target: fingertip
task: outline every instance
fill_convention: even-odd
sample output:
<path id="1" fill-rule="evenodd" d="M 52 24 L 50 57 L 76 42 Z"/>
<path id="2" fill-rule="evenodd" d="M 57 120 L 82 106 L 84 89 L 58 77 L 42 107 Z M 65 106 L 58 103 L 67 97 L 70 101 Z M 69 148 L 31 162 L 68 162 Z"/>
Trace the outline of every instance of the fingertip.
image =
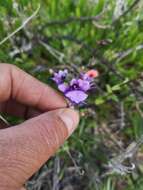
<path id="1" fill-rule="evenodd" d="M 79 115 L 78 111 L 75 110 L 70 108 L 68 108 L 61 110 L 61 112 L 59 114 L 60 117 L 64 123 L 68 131 L 69 136 L 71 135 L 78 125 L 79 121 Z"/>

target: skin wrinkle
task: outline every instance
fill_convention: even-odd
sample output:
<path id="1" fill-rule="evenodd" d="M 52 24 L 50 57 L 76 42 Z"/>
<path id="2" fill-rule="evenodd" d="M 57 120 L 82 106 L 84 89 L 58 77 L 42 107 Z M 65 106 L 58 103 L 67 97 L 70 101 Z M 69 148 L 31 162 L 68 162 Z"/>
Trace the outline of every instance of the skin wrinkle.
<path id="1" fill-rule="evenodd" d="M 54 151 L 55 153 L 55 151 L 59 145 L 63 143 L 63 139 L 65 139 L 65 136 L 66 138 L 68 132 L 66 127 L 65 126 L 65 125 L 61 119 L 61 118 L 57 116 L 52 117 L 51 118 L 49 114 L 49 118 L 48 116 L 47 121 L 49 125 L 49 127 L 47 127 L 47 123 L 42 121 L 42 120 L 37 123 L 40 123 L 39 127 L 40 131 L 40 134 L 46 143 L 47 145 L 47 150 L 49 150 L 49 153 L 47 154 L 51 155 Z M 54 138 L 54 142 L 53 140 Z"/>
<path id="2" fill-rule="evenodd" d="M 19 95 L 21 91 L 21 86 L 23 85 L 26 79 L 26 76 L 25 75 L 24 76 L 22 76 L 22 79 L 19 81 L 19 85 L 14 85 L 14 80 L 13 81 L 12 99 L 19 99 Z M 16 86 L 17 87 L 17 89 L 14 88 L 14 86 Z M 15 78 L 13 77 L 13 78 Z M 18 82 L 16 81 L 16 82 Z M 14 74 L 14 73 L 13 73 Z M 14 75 L 13 76 L 14 76 Z M 17 80 L 17 79 L 16 79 Z"/>
<path id="3" fill-rule="evenodd" d="M 22 166 L 20 167 L 19 168 L 22 169 L 27 165 L 28 166 L 29 166 L 29 162 L 25 162 L 27 161 L 25 159 L 24 161 L 20 159 L 21 160 L 16 159 L 14 160 L 13 158 L 12 163 L 10 159 L 10 161 L 5 161 L 6 163 L 6 165 L 4 165 L 4 161 L 2 165 L 0 165 L 2 171 L 3 167 L 5 172 L 7 170 L 4 168 L 12 168 L 12 169 L 16 167 L 18 168 L 19 167 L 16 166 Z M 8 169 L 7 171 L 9 171 Z M 31 160 L 32 162 L 32 159 Z"/>
<path id="4" fill-rule="evenodd" d="M 2 173 L 4 174 L 6 170 L 6 175 L 9 174 L 7 175 L 11 176 L 10 173 L 13 174 L 13 173 L 17 174 L 18 172 L 19 171 L 20 171 L 19 175 L 23 176 L 21 175 L 24 174 L 24 176 L 28 176 L 27 172 L 25 172 L 27 171 L 22 169 L 24 168 L 28 168 L 30 164 L 31 166 L 31 163 L 34 167 L 34 164 L 31 158 L 30 161 L 26 156 L 26 160 L 25 158 L 23 162 L 24 163 L 23 165 L 15 160 L 15 162 L 14 164 L 14 160 L 6 161 L 6 163 L 10 163 L 8 165 L 1 167 L 0 166 L 1 170 L 1 174 Z M 25 165 L 27 159 L 28 159 L 28 163 L 29 162 L 27 166 L 26 167 L 26 163 Z M 18 163 L 18 166 L 22 166 L 21 167 L 17 167 L 17 165 Z M 1 169 L 4 168 L 4 171 Z M 32 158 L 35 160 L 37 159 Z M 15 155 L 15 153 L 12 154 Z M 2 163 L 4 164 L 3 161 Z M 16 177 L 15 179 L 17 180 Z M 22 157 L 23 159 L 23 156 Z M 16 182 L 17 184 L 17 181 Z"/>
<path id="5" fill-rule="evenodd" d="M 0 65 L 1 67 L 0 69 L 3 74 L 1 75 L 0 80 L 0 87 L 1 91 L 0 96 L 1 101 L 5 101 L 6 100 L 10 97 L 11 89 L 11 75 L 9 71 L 9 66 L 6 70 L 3 64 Z"/>
<path id="6" fill-rule="evenodd" d="M 9 76 L 10 77 L 10 84 L 8 85 L 8 88 L 9 88 L 9 94 L 6 100 L 8 100 L 9 98 L 12 97 L 12 89 L 13 89 L 13 75 L 12 75 L 12 68 L 15 66 L 7 64 L 7 68 L 8 68 L 8 73 L 6 77 L 8 77 Z M 3 64 L 5 66 L 5 64 Z M 7 79 L 7 78 L 6 78 Z M 7 80 L 6 81 L 7 81 Z"/>
<path id="7" fill-rule="evenodd" d="M 24 151 L 23 154 L 21 156 L 25 163 L 26 161 L 28 165 L 27 165 L 28 167 L 27 168 L 32 165 L 33 165 L 33 167 L 37 165 L 37 163 L 39 160 L 39 156 L 40 154 L 44 154 L 45 152 L 45 150 L 43 146 L 37 146 L 37 144 L 33 142 L 36 142 L 34 141 L 33 140 L 31 136 L 31 139 L 29 141 L 31 145 L 30 148 L 25 149 L 25 153 Z M 39 144 L 42 144 L 41 140 L 39 138 L 38 142 L 39 140 Z M 32 157 L 30 157 L 31 154 L 32 155 L 34 156 Z M 28 154 L 30 153 L 30 155 Z M 36 131 L 35 132 L 36 134 Z"/>
<path id="8" fill-rule="evenodd" d="M 34 157 L 36 161 L 37 160 L 38 160 L 39 155 L 44 152 L 45 152 L 45 150 L 43 146 L 41 148 L 40 144 L 41 145 L 43 140 L 41 139 L 43 138 L 39 138 L 38 140 L 39 144 L 38 145 L 40 146 L 37 146 L 36 139 L 37 141 L 37 137 L 29 136 L 29 143 L 31 144 L 31 148 L 30 146 L 28 150 L 27 148 L 27 152 L 30 152 L 30 154 L 33 150 L 33 156 L 36 156 Z M 39 133 L 39 129 L 37 127 L 37 131 L 36 129 L 32 132 L 36 134 Z M 30 159 L 33 160 L 33 157 Z M 35 151 L 36 155 L 34 153 Z"/>
<path id="9" fill-rule="evenodd" d="M 44 142 L 46 142 L 45 145 L 47 144 L 47 150 L 49 155 L 51 155 L 56 149 L 59 145 L 59 141 L 58 141 L 55 139 L 59 136 L 56 137 L 56 130 L 54 126 L 52 125 L 51 125 L 52 123 L 53 122 L 48 120 L 49 124 L 50 123 L 50 127 L 48 128 L 45 126 L 48 125 L 44 123 L 46 122 L 41 121 L 39 127 L 40 134 L 43 138 Z M 54 142 L 53 140 L 54 138 Z"/>
<path id="10" fill-rule="evenodd" d="M 0 185 L 1 189 L 0 190 L 18 190 L 18 188 L 14 186 L 11 186 L 9 183 L 9 177 L 7 174 L 6 179 L 7 179 L 5 182 L 4 178 L 3 181 L 0 182 Z M 1 180 L 3 177 L 3 174 L 2 176 L 0 175 Z M 10 177 L 10 179 L 11 179 L 11 178 Z"/>
<path id="11" fill-rule="evenodd" d="M 1 190 L 20 190 L 16 188 L 17 189 L 13 188 L 12 188 L 7 185 L 1 185 L 0 183 Z M 27 190 L 25 189 L 19 189 L 22 190 Z"/>
<path id="12" fill-rule="evenodd" d="M 0 164 L 5 162 L 6 160 L 6 162 L 10 160 L 11 160 L 11 153 L 12 155 L 14 150 L 9 149 L 9 145 L 13 145 L 15 143 L 13 143 L 14 141 L 11 134 L 9 132 L 9 135 L 7 139 L 5 138 L 6 136 L 4 131 L 6 130 L 1 130 L 0 137 L 0 157 L 1 161 L 0 159 Z M 5 150 L 9 150 L 10 151 L 5 151 Z M 15 147 L 14 145 L 13 147 Z"/>
<path id="13" fill-rule="evenodd" d="M 66 127 L 64 122 L 62 120 L 57 114 L 54 120 L 54 117 L 53 119 L 55 123 L 55 125 L 57 129 L 55 131 L 57 135 L 59 142 L 59 144 L 62 144 L 63 143 L 63 139 L 66 139 L 64 138 L 68 136 L 68 131 Z"/>
<path id="14" fill-rule="evenodd" d="M 69 134 L 67 133 L 69 133 L 67 127 L 66 127 L 64 122 L 63 121 L 60 117 L 61 116 L 57 115 L 58 119 L 61 123 L 62 129 L 63 127 L 64 126 L 66 128 L 64 129 L 62 131 L 61 129 L 59 133 L 61 137 L 61 139 L 64 139 L 66 137 L 68 138 Z M 65 130 L 66 129 L 66 135 L 65 134 Z M 61 141 L 60 143 L 62 143 Z"/>
<path id="15" fill-rule="evenodd" d="M 23 185 L 23 179 L 24 177 L 21 176 L 26 176 L 30 175 L 29 174 L 29 172 L 28 172 L 22 167 L 20 167 L 20 165 L 16 165 L 13 167 L 5 167 L 2 171 L 1 169 L 1 173 L 4 175 L 0 178 L 3 179 L 5 175 L 5 178 L 9 177 L 9 182 L 11 182 L 11 186 L 15 187 L 14 186 L 14 184 L 18 184 L 19 188 Z M 18 176 L 20 176 L 22 177 L 19 179 Z M 5 170 L 7 170 L 6 174 L 5 171 Z M 15 174 L 17 175 L 12 175 Z"/>
<path id="16" fill-rule="evenodd" d="M 26 139 L 27 144 L 31 144 L 31 146 L 29 147 L 28 146 L 25 146 L 25 147 L 27 147 L 26 149 L 24 148 L 24 142 L 23 145 L 20 145 L 20 143 L 18 142 L 18 139 L 17 141 L 19 146 L 20 146 L 19 148 L 16 146 L 16 142 L 13 142 L 13 143 L 12 142 L 11 143 L 8 142 L 7 144 L 9 145 L 9 144 L 11 144 L 11 146 L 13 147 L 12 150 L 7 153 L 7 152 L 5 152 L 6 155 L 4 157 L 7 158 L 7 159 L 10 158 L 9 162 L 8 160 L 3 160 L 6 161 L 6 163 L 12 163 L 13 164 L 17 160 L 19 162 L 21 161 L 21 164 L 23 162 L 23 159 L 25 164 L 25 161 L 26 161 L 26 163 L 28 164 L 29 161 L 32 161 L 29 163 L 29 165 L 33 162 L 34 157 L 33 158 L 30 158 L 30 157 L 27 159 L 27 156 L 25 157 L 25 155 L 29 155 L 27 153 L 29 153 L 29 152 L 34 155 L 35 148 L 37 150 L 37 148 L 36 145 L 34 146 L 32 145 L 33 143 L 32 143 L 33 141 L 32 141 L 32 136 L 30 140 L 28 138 Z M 13 160 L 11 160 L 11 154 L 13 156 Z M 23 149 L 22 149 L 23 151 L 21 152 L 21 150 L 20 147 L 23 147 Z M 21 155 L 20 157 L 18 155 Z M 37 158 L 34 159 L 37 160 Z M 25 157 L 26 159 L 23 158 Z M 33 154 L 32 151 L 33 151 Z M 24 141 L 24 139 L 23 140 Z M 27 161 L 26 160 L 27 159 Z M 27 161 L 28 161 L 28 162 Z M 26 164 L 25 165 L 26 165 Z"/>
<path id="17" fill-rule="evenodd" d="M 36 159 L 33 158 L 32 160 L 32 158 L 28 160 L 27 159 L 29 158 L 24 159 L 24 160 L 19 162 L 18 160 L 18 163 L 16 159 L 14 164 L 13 162 L 9 167 L 9 165 L 6 167 L 5 167 L 7 171 L 6 174 L 6 176 L 8 172 L 10 176 L 13 174 L 15 174 L 16 184 L 17 182 L 17 177 L 20 176 L 21 176 L 21 180 L 22 180 L 20 184 L 22 185 L 22 181 L 27 180 L 27 179 L 26 175 L 27 176 L 33 175 L 28 171 L 30 170 L 25 169 L 32 165 L 34 168 L 34 165 L 37 166 L 37 162 L 35 165 L 35 162 L 32 162 Z M 1 172 L 4 174 L 6 172 Z M 5 169 L 3 170 L 5 171 Z"/>
<path id="18" fill-rule="evenodd" d="M 5 176 L 9 175 L 11 180 L 11 177 L 13 180 L 14 178 L 17 183 L 17 179 L 15 175 L 15 179 L 12 174 L 16 173 L 16 176 L 19 171 L 21 175 L 23 173 L 27 174 L 26 173 L 28 174 L 25 169 L 26 163 L 24 159 L 24 161 L 20 159 L 20 161 L 18 158 L 14 158 L 13 155 L 11 160 L 11 155 L 8 155 L 4 157 L 8 159 L 3 160 L 3 157 L 0 163 L 3 163 L 1 164 L 0 165 L 0 170 L 4 177 L 5 174 Z M 16 152 L 11 153 L 14 155 L 16 155 Z"/>
<path id="19" fill-rule="evenodd" d="M 10 72 L 9 70 L 10 74 L 10 80 L 11 78 L 10 82 L 11 80 L 10 89 L 10 93 L 9 98 L 11 99 L 13 95 L 12 94 L 12 90 L 14 86 L 13 83 L 14 83 L 13 78 L 13 71 L 12 73 L 13 69 L 13 66 L 9 66 L 10 68 Z"/>
<path id="20" fill-rule="evenodd" d="M 51 156 L 63 141 L 63 137 L 64 139 L 66 135 L 67 137 L 67 131 L 65 125 L 64 127 L 60 117 L 56 116 L 53 116 L 53 119 L 49 119 L 52 118 L 52 114 L 50 118 L 50 116 L 47 117 L 47 121 L 49 125 L 48 131 L 47 129 L 46 131 L 47 127 L 47 123 L 45 121 L 43 124 L 42 120 L 39 119 L 39 124 L 35 129 L 33 132 L 33 134 L 37 134 L 35 130 L 41 128 L 41 130 L 40 130 L 43 135 L 40 139 L 41 139 L 41 141 L 45 141 L 43 142 L 40 143 L 44 145 L 45 145 L 44 148 L 45 147 L 42 152 L 46 152 L 47 155 Z M 31 155 L 31 150 L 28 150 L 24 149 L 24 154 L 27 155 L 25 160 L 23 157 L 23 155 L 21 156 L 24 160 L 24 162 L 28 159 L 29 164 L 34 164 L 30 158 L 29 160 L 29 157 L 26 152 L 30 153 Z M 47 141 L 50 146 L 51 147 L 47 146 L 46 148 L 46 145 L 45 140 L 46 139 L 48 139 L 48 141 Z M 36 154 L 37 156 L 37 151 L 35 151 L 35 154 L 33 152 L 33 157 L 34 155 L 33 161 L 34 159 Z M 32 139 L 27 139 L 29 142 L 26 142 L 29 143 Z M 33 149 L 35 149 L 32 144 L 31 143 L 31 147 L 33 147 Z M 15 170 L 14 170 L 11 172 L 15 172 Z M 26 141 L 24 140 L 23 140 L 24 142 Z M 54 121 L 54 125 L 53 123 Z M 61 132 L 62 130 L 62 134 Z M 53 140 L 54 138 L 54 142 Z M 44 136 L 44 139 L 43 137 Z M 21 148 L 21 145 L 20 146 Z M 13 166 L 14 168 L 14 165 Z"/>
<path id="21" fill-rule="evenodd" d="M 34 143 L 36 139 L 35 140 L 29 137 L 29 138 L 26 139 L 28 140 L 30 145 L 32 146 L 28 147 L 28 146 L 23 147 L 23 152 L 21 153 L 19 149 L 18 155 L 19 153 L 20 155 L 20 159 L 21 159 L 25 162 L 27 162 L 27 165 L 28 167 L 31 166 L 32 163 L 33 166 L 37 164 L 37 160 L 39 160 L 39 153 L 44 153 L 44 150 L 42 150 L 42 146 L 40 150 L 38 149 L 37 148 L 36 143 Z M 29 155 L 33 155 L 33 157 L 32 157 Z M 38 141 L 40 141 L 39 139 Z"/>
<path id="22" fill-rule="evenodd" d="M 41 92 L 41 94 L 38 98 L 36 103 L 35 101 L 35 106 L 33 107 L 39 107 L 40 103 L 42 99 L 45 94 L 45 92 L 47 88 L 47 86 L 44 86 Z M 46 111 L 46 110 L 45 109 L 45 111 Z M 48 110 L 47 109 L 47 111 L 48 111 Z"/>
<path id="23" fill-rule="evenodd" d="M 43 123 L 43 121 L 38 119 L 37 121 L 35 118 L 35 123 L 39 124 L 34 128 L 33 129 L 33 134 L 39 134 L 37 133 L 41 134 L 41 138 L 39 138 L 38 142 L 39 140 L 39 145 L 42 144 L 46 145 L 44 140 L 44 143 L 43 141 L 44 139 L 42 134 L 44 134 L 45 137 L 45 128 L 47 128 L 47 123 L 49 123 L 48 118 L 47 121 L 46 125 L 44 121 Z M 37 153 L 38 156 L 41 151 L 41 148 L 44 148 L 42 147 L 44 146 L 40 147 Z M 35 142 L 33 140 L 33 137 L 31 137 L 31 142 Z M 32 144 L 31 143 L 31 147 L 33 147 L 32 149 L 34 149 L 34 148 Z M 29 123 L 29 128 L 31 124 L 32 123 Z M 45 151 L 45 147 L 43 151 L 44 153 Z M 37 148 L 36 146 L 36 150 L 37 152 Z M 48 138 L 47 136 L 46 138 Z"/>
<path id="24" fill-rule="evenodd" d="M 29 96 L 29 99 L 27 100 L 28 102 L 32 102 L 33 105 L 33 107 L 35 107 L 41 104 L 39 104 L 40 103 L 41 97 L 43 94 L 42 94 L 43 88 L 45 89 L 45 88 L 47 88 L 47 86 L 45 86 L 44 87 L 42 86 L 42 90 L 41 89 L 39 90 L 37 87 L 35 88 L 36 85 L 38 84 L 33 81 L 33 85 L 32 86 L 29 86 L 29 91 L 27 93 L 29 93 L 29 94 L 32 93 L 33 96 L 31 100 L 30 96 Z M 23 82 L 21 86 L 21 88 L 24 88 L 25 84 L 30 84 L 30 82 L 32 82 L 31 80 L 31 76 L 27 76 L 27 77 L 25 77 L 25 80 Z M 21 91 L 19 91 L 18 95 L 15 98 L 19 100 L 19 99 L 22 99 L 23 98 L 23 94 L 20 93 Z M 34 80 L 33 78 L 32 80 Z M 34 87 L 33 85 L 35 85 Z M 31 83 L 32 84 L 32 83 Z M 21 89 L 20 90 L 21 90 Z M 46 111 L 46 110 L 45 111 Z"/>
<path id="25" fill-rule="evenodd" d="M 5 185 L 10 183 L 11 185 L 9 186 L 10 190 L 11 188 L 15 188 L 15 190 L 18 186 L 20 188 L 23 184 L 21 183 L 21 179 L 20 179 L 15 175 L 11 175 L 15 173 L 16 175 L 17 173 L 17 169 L 16 171 L 13 167 L 11 172 L 10 168 L 6 167 L 1 171 L 0 176 L 0 180 L 1 178 L 0 184 L 2 181 L 3 186 L 5 183 Z M 7 172 L 5 174 L 5 172 L 7 168 Z M 2 177 L 1 175 L 2 173 Z M 6 178 L 6 182 L 5 180 Z M 1 188 L 1 184 L 0 186 Z M 20 169 L 21 171 L 21 168 Z"/>
<path id="26" fill-rule="evenodd" d="M 17 160 L 17 156 L 20 155 L 21 155 L 22 159 L 24 158 L 24 155 L 27 155 L 26 152 L 30 152 L 30 148 L 31 150 L 30 146 L 28 149 L 26 149 L 24 147 L 29 147 L 24 145 L 26 144 L 24 142 L 28 143 L 27 144 L 27 145 L 32 143 L 32 137 L 31 140 L 28 140 L 28 138 L 26 138 L 26 142 L 24 138 L 22 141 L 20 137 L 18 141 L 18 138 L 16 138 L 16 143 L 15 140 L 13 138 L 10 138 L 10 134 L 9 133 L 9 138 L 6 140 L 9 140 L 4 142 L 4 139 L 3 141 L 1 137 L 1 141 L 0 143 L 1 147 L 0 149 L 1 153 L 0 155 L 1 155 L 6 158 L 10 160 L 4 160 L 3 159 L 3 164 L 6 161 L 6 163 L 12 163 L 12 161 Z M 13 148 L 11 149 L 7 152 L 4 150 L 6 149 L 8 150 L 9 149 L 9 145 Z M 23 147 L 23 149 L 22 153 L 21 151 L 21 147 Z M 13 160 L 11 160 L 11 155 L 13 158 Z M 22 144 L 19 143 L 22 142 Z M 17 145 L 18 142 L 18 147 Z M 11 136 L 12 137 L 12 133 Z"/>

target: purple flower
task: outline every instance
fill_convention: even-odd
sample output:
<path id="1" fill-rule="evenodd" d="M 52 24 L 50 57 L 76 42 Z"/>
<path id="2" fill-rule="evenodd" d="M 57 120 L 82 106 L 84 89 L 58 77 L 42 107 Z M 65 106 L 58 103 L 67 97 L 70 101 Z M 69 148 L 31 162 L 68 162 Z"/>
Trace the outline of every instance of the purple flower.
<path id="1" fill-rule="evenodd" d="M 71 88 L 74 90 L 81 90 L 85 92 L 89 90 L 90 88 L 90 82 L 82 79 L 72 79 L 70 83 Z"/>
<path id="2" fill-rule="evenodd" d="M 65 95 L 65 97 L 69 99 L 73 105 L 77 105 L 82 104 L 84 103 L 88 96 L 87 92 L 92 88 L 93 81 L 93 77 L 86 73 L 85 74 L 81 74 L 79 78 L 74 78 L 72 79 L 68 82 L 64 81 L 67 79 L 68 71 L 66 70 L 60 70 L 59 72 L 55 73 L 54 72 L 54 77 L 52 78 L 56 83 L 58 85 L 58 89 Z M 93 72 L 89 74 L 95 74 Z"/>
<path id="3" fill-rule="evenodd" d="M 66 97 L 74 104 L 78 104 L 82 103 L 87 99 L 88 95 L 86 93 L 90 88 L 90 83 L 87 81 L 85 81 L 81 79 L 72 79 L 70 82 L 70 84 L 64 83 L 58 85 L 58 89 L 62 92 L 64 93 L 65 97 Z"/>
<path id="4" fill-rule="evenodd" d="M 60 84 L 63 83 L 66 78 L 68 74 L 68 72 L 65 68 L 65 70 L 61 71 L 63 70 L 59 70 L 59 72 L 54 73 L 54 77 L 52 78 L 53 80 L 54 82 L 55 80 L 56 84 Z"/>

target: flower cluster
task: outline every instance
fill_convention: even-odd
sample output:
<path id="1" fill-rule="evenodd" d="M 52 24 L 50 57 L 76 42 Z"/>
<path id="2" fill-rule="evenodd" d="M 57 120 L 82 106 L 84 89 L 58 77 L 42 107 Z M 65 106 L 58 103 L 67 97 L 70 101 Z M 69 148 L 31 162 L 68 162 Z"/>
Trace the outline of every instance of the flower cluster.
<path id="1" fill-rule="evenodd" d="M 72 104 L 73 105 L 79 105 L 84 103 L 88 96 L 88 91 L 91 90 L 92 86 L 93 86 L 93 82 L 94 78 L 98 76 L 98 71 L 96 70 L 90 70 L 86 73 L 83 74 L 83 73 L 77 78 L 73 78 L 69 80 L 68 81 L 69 75 L 68 70 L 64 69 L 66 70 L 61 70 L 57 72 L 55 72 L 53 77 L 52 80 L 57 84 L 58 88 Z"/>

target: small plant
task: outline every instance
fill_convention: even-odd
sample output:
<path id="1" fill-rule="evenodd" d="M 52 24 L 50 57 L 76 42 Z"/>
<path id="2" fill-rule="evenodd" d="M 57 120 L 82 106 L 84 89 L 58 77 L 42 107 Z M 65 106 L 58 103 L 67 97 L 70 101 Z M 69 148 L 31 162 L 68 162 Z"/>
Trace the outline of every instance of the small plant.
<path id="1" fill-rule="evenodd" d="M 98 71 L 96 70 L 89 70 L 89 71 L 85 73 L 81 73 L 80 75 L 76 77 L 72 77 L 69 73 L 68 70 L 64 69 L 66 70 L 60 70 L 57 72 L 55 72 L 53 77 L 52 78 L 52 79 L 56 84 L 58 88 L 70 102 L 70 104 L 74 106 L 75 105 L 81 105 L 85 104 L 85 102 L 88 97 L 88 95 L 91 89 L 95 88 L 94 77 L 95 79 L 98 75 Z"/>

